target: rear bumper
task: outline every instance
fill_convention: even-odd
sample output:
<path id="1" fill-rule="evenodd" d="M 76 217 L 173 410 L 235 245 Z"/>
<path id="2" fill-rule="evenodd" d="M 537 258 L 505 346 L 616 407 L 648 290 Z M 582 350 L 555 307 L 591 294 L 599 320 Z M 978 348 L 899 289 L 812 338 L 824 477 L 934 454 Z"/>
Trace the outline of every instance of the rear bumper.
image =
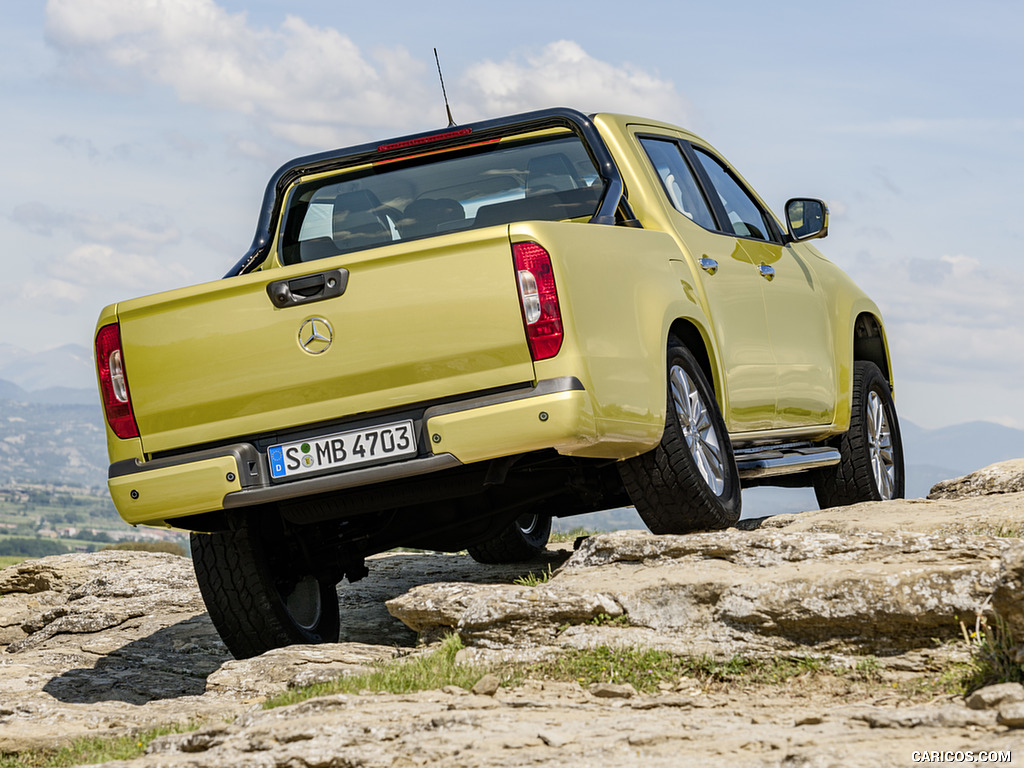
<path id="1" fill-rule="evenodd" d="M 129 524 L 163 524 L 169 520 L 207 512 L 232 509 L 338 491 L 432 473 L 471 463 L 552 448 L 566 454 L 597 442 L 591 399 L 578 378 L 569 377 L 541 381 L 534 387 L 427 408 L 418 425 L 425 447 L 417 458 L 365 468 L 355 468 L 314 477 L 274 483 L 270 480 L 266 454 L 247 442 L 146 462 L 131 460 L 118 462 L 110 466 L 108 486 L 119 515 Z"/>

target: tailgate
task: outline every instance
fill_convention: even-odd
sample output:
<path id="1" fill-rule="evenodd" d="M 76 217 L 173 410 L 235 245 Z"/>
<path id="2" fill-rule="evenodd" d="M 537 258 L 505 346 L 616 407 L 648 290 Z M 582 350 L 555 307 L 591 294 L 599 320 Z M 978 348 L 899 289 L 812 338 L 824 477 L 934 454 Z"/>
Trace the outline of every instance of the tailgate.
<path id="1" fill-rule="evenodd" d="M 144 450 L 149 453 L 236 438 L 534 380 L 534 371 L 523 327 L 507 227 L 491 227 L 264 271 L 123 303 L 118 308 L 126 372 Z M 281 308 L 272 303 L 266 287 L 271 283 L 339 270 L 348 270 L 348 284 L 342 296 Z M 322 337 L 325 321 L 331 330 L 329 347 L 322 339 L 303 348 L 299 337 L 308 342 L 313 318 Z"/>

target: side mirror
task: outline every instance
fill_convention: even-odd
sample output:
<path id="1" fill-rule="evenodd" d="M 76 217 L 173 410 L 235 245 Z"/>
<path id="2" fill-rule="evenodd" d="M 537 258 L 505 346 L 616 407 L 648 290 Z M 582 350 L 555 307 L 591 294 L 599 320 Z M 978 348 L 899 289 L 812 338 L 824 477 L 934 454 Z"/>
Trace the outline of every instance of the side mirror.
<path id="1" fill-rule="evenodd" d="M 785 208 L 786 219 L 789 237 L 792 242 L 798 242 L 818 238 L 824 238 L 828 231 L 828 208 L 823 201 L 816 199 L 795 198 L 787 201 Z"/>

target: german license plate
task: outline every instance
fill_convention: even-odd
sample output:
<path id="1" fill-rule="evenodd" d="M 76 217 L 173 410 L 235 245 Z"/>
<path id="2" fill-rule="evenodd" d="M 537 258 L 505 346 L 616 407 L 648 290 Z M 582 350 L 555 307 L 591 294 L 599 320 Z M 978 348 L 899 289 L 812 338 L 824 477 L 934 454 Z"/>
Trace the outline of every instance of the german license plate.
<path id="1" fill-rule="evenodd" d="M 313 439 L 301 440 L 272 446 L 267 450 L 272 478 L 281 479 L 329 469 L 346 468 L 376 461 L 400 458 L 415 455 L 417 451 L 413 422 L 409 420 L 339 433 Z"/>

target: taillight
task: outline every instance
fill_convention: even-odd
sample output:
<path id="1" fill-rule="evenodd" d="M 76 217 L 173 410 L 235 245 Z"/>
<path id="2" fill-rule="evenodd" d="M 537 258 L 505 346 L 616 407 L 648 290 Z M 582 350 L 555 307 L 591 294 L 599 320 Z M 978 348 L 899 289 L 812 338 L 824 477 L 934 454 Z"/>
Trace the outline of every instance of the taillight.
<path id="1" fill-rule="evenodd" d="M 558 353 L 563 339 L 563 329 L 550 255 L 541 245 L 531 242 L 513 244 L 514 263 L 517 275 L 525 327 L 532 358 L 536 361 L 553 357 Z"/>
<path id="2" fill-rule="evenodd" d="M 102 327 L 96 335 L 95 347 L 101 394 L 107 420 L 113 432 L 121 439 L 138 437 L 139 433 L 132 410 L 120 338 L 119 325 L 113 324 Z"/>

